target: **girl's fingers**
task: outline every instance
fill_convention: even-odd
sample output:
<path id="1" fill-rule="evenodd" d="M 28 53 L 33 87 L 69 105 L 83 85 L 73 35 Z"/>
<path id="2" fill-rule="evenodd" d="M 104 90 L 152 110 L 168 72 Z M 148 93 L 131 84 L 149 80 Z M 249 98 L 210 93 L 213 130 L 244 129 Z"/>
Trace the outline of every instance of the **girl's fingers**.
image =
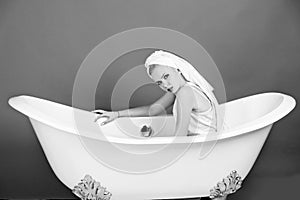
<path id="1" fill-rule="evenodd" d="M 102 121 L 101 125 L 104 125 L 112 121 L 113 120 L 107 120 L 103 122 Z"/>
<path id="2" fill-rule="evenodd" d="M 95 122 L 99 119 L 103 117 L 104 117 L 108 118 L 108 116 L 106 116 L 102 114 L 102 115 L 97 116 L 94 121 Z"/>
<path id="3" fill-rule="evenodd" d="M 100 124 L 102 126 L 106 124 L 108 122 L 105 121 Z"/>
<path id="4" fill-rule="evenodd" d="M 100 120 L 101 116 L 97 116 L 94 120 L 95 123 L 99 118 Z"/>

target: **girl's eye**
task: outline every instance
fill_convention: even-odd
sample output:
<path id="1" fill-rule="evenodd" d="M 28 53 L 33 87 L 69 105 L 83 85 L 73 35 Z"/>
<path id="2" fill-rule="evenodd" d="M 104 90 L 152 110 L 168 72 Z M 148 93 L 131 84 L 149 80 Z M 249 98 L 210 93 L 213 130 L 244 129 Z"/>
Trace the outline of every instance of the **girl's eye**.
<path id="1" fill-rule="evenodd" d="M 161 84 L 161 81 L 158 81 L 156 82 L 158 86 L 159 85 Z"/>
<path id="2" fill-rule="evenodd" d="M 170 74 L 165 74 L 164 77 L 164 79 L 167 79 L 169 75 Z"/>

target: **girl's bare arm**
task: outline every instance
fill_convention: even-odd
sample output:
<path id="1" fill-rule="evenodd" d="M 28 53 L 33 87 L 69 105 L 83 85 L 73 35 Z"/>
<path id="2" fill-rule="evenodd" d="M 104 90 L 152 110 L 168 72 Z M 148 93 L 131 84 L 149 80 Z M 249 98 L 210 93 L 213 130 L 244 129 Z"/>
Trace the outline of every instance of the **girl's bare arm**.
<path id="1" fill-rule="evenodd" d="M 194 98 L 192 89 L 189 87 L 184 87 L 178 92 L 177 99 L 178 97 L 177 106 L 177 115 L 175 131 L 174 136 L 187 136 L 188 132 L 188 128 L 190 121 L 192 109 L 194 105 Z"/>
<path id="2" fill-rule="evenodd" d="M 119 117 L 124 117 L 131 116 L 129 117 L 144 116 L 154 116 L 159 114 L 163 112 L 165 112 L 166 109 L 173 104 L 175 99 L 175 95 L 172 93 L 170 92 L 168 92 L 165 94 L 152 104 L 148 106 L 143 106 L 129 109 L 118 111 L 119 113 Z"/>

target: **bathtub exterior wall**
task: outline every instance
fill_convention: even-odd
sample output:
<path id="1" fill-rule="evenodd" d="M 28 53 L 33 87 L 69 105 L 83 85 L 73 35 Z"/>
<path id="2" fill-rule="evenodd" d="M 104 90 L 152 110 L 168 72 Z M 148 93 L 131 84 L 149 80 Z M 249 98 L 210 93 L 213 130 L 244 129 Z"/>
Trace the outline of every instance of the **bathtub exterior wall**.
<path id="1" fill-rule="evenodd" d="M 48 161 L 55 174 L 61 182 L 71 189 L 87 174 L 91 175 L 94 179 L 98 181 L 112 193 L 112 200 L 123 199 L 144 199 L 167 198 L 177 198 L 200 197 L 209 196 L 209 191 L 213 187 L 233 170 L 237 170 L 242 179 L 246 177 L 256 160 L 270 131 L 272 124 L 258 130 L 247 133 L 237 136 L 220 140 L 216 144 L 212 151 L 204 159 L 199 159 L 200 147 L 201 143 L 193 143 L 187 151 L 176 162 L 161 170 L 152 173 L 142 174 L 138 174 L 124 173 L 110 168 L 102 164 L 84 147 L 81 137 L 77 135 L 51 127 L 34 119 L 30 118 L 31 122 Z M 110 153 L 102 149 L 105 145 L 105 141 L 95 140 L 97 145 L 101 146 L 101 153 L 108 154 Z M 176 151 L 182 151 L 180 144 L 173 144 Z M 134 163 L 140 165 L 147 165 L 150 163 Z M 162 153 L 168 154 L 167 151 Z"/>

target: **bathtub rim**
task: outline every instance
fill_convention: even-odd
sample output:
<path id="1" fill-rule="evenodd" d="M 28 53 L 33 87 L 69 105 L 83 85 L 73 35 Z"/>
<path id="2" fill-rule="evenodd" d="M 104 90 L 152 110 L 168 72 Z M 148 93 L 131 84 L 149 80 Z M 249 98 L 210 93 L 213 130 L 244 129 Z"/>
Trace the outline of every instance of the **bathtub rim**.
<path id="1" fill-rule="evenodd" d="M 97 137 L 87 136 L 90 138 L 98 140 L 104 140 L 107 142 L 119 143 L 124 144 L 158 144 L 181 143 L 191 143 L 206 142 L 214 140 L 220 140 L 237 136 L 245 134 L 262 128 L 272 124 L 279 120 L 285 116 L 295 108 L 296 104 L 296 100 L 292 97 L 286 94 L 281 93 L 277 92 L 266 92 L 247 96 L 240 98 L 235 99 L 231 101 L 219 105 L 224 105 L 236 103 L 260 96 L 276 95 L 282 97 L 281 103 L 274 109 L 268 113 L 254 120 L 235 127 L 226 131 L 221 132 L 218 136 L 191 136 L 187 137 L 185 136 L 181 136 L 176 137 L 157 137 L 141 139 L 131 138 L 123 138 L 108 136 L 101 137 Z M 26 99 L 34 99 L 49 102 L 56 104 L 55 106 L 70 107 L 73 109 L 79 109 L 64 104 L 30 95 L 20 95 L 11 97 L 8 101 L 9 105 L 18 111 L 27 116 L 47 125 L 55 128 L 61 130 L 65 131 L 71 134 L 74 134 L 80 137 L 88 137 L 79 134 L 74 128 L 70 127 L 60 124 L 56 124 L 46 119 L 42 118 L 36 113 L 30 112 L 30 109 L 26 105 Z M 165 117 L 167 116 L 153 116 L 153 118 Z M 172 117 L 172 115 L 168 115 L 167 117 Z M 136 118 L 142 118 L 141 116 Z M 23 98 L 25 101 L 22 101 Z"/>

